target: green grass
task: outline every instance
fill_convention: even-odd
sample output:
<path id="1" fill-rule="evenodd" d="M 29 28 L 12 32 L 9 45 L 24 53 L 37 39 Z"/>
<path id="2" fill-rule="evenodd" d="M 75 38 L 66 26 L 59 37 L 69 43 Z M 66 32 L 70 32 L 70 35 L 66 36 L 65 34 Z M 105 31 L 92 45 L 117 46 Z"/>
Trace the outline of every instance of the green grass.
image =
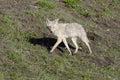
<path id="1" fill-rule="evenodd" d="M 91 13 L 85 10 L 85 6 L 81 4 L 79 4 L 83 1 L 81 0 L 64 0 L 65 3 L 67 7 L 75 9 L 78 13 L 79 11 L 79 14 L 84 16 L 87 17 L 91 17 Z"/>
<path id="2" fill-rule="evenodd" d="M 21 11 L 17 10 L 15 11 L 19 13 L 15 13 L 11 11 L 7 10 L 4 12 L 0 11 L 3 14 L 0 14 L 0 80 L 115 80 L 113 79 L 118 80 L 120 79 L 120 69 L 119 60 L 120 54 L 120 50 L 118 42 L 117 38 L 118 36 L 117 35 L 115 41 L 110 33 L 106 32 L 107 27 L 103 25 L 101 27 L 102 22 L 100 24 L 95 22 L 95 20 L 98 21 L 101 19 L 101 21 L 107 18 L 106 21 L 109 19 L 113 19 L 117 21 L 119 19 L 115 16 L 119 14 L 114 9 L 114 13 L 108 5 L 104 3 L 105 6 L 101 7 L 96 7 L 91 1 L 91 5 L 85 5 L 81 3 L 85 0 L 64 0 L 64 2 L 59 2 L 51 0 L 50 1 L 46 0 L 38 0 L 37 5 L 35 3 L 35 8 L 30 6 L 28 9 L 28 7 L 23 8 L 23 7 L 29 5 L 27 4 L 22 7 L 16 8 L 22 10 L 24 11 L 21 13 L 18 12 L 22 12 Z M 52 54 L 50 54 L 46 47 L 47 46 L 40 45 L 38 40 L 38 44 L 34 44 L 30 42 L 30 39 L 34 38 L 36 39 L 46 37 L 51 37 L 53 38 L 52 34 L 47 34 L 48 30 L 47 30 L 45 22 L 46 18 L 54 19 L 56 18 L 60 18 L 60 21 L 65 22 L 75 22 L 80 23 L 84 26 L 86 31 L 95 33 L 102 38 L 101 40 L 97 39 L 96 35 L 92 36 L 97 41 L 95 41 L 91 39 L 91 43 L 90 43 L 94 52 L 92 55 L 88 55 L 87 49 L 85 45 L 79 41 L 80 45 L 83 49 L 78 52 L 78 54 L 71 56 L 67 55 L 69 54 L 67 50 L 67 49 L 61 47 L 61 49 L 65 52 L 60 52 L 57 48 L 56 51 Z M 111 0 L 113 4 L 116 4 L 120 2 L 117 0 Z M 93 0 L 97 3 L 99 2 L 103 3 L 101 0 Z M 118 34 L 119 30 L 114 33 Z M 115 26 L 111 31 L 115 30 Z M 85 9 L 90 9 L 86 12 Z M 116 24 L 120 25 L 116 21 L 115 25 Z M 30 5 L 34 6 L 34 3 Z M 108 57 L 108 59 L 104 58 Z M 98 15 L 99 17 L 95 16 Z M 112 21 L 111 23 L 108 24 L 112 24 Z M 117 45 L 114 47 L 112 46 Z M 92 13 L 95 12 L 95 14 Z"/>
<path id="3" fill-rule="evenodd" d="M 78 2 L 83 1 L 81 0 L 64 0 L 64 1 L 66 5 L 67 6 L 72 8 L 76 8 L 78 6 Z"/>
<path id="4" fill-rule="evenodd" d="M 48 8 L 51 9 L 55 7 L 55 3 L 51 1 L 44 0 L 40 0 L 36 3 L 39 5 L 44 8 Z"/>

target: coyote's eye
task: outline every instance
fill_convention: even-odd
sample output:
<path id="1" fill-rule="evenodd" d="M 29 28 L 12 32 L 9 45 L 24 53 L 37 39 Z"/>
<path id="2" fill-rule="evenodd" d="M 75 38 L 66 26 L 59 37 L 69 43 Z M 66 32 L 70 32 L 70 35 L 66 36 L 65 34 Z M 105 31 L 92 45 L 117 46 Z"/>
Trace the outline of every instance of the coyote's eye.
<path id="1" fill-rule="evenodd" d="M 49 29 L 52 31 L 56 30 L 55 29 L 53 26 Z"/>
<path id="2" fill-rule="evenodd" d="M 56 27 L 51 27 L 53 29 Z"/>
<path id="3" fill-rule="evenodd" d="M 47 26 L 49 28 L 52 26 Z"/>

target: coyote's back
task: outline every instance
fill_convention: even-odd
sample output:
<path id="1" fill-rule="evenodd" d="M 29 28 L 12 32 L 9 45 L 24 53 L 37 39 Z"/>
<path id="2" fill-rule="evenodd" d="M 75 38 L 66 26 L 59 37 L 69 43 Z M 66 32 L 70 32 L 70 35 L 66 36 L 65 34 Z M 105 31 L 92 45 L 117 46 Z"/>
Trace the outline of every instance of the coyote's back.
<path id="1" fill-rule="evenodd" d="M 81 27 L 83 26 L 77 23 L 67 23 L 65 27 L 65 31 L 63 32 L 67 33 L 65 34 L 69 36 L 67 37 L 85 37 L 86 35 L 86 33 L 83 27 Z"/>

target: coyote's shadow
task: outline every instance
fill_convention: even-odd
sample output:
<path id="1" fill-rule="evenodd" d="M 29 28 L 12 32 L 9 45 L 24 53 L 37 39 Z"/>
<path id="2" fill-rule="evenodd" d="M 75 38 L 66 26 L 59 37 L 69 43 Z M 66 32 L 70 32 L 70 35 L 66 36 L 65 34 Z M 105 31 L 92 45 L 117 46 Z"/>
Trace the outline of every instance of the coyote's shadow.
<path id="1" fill-rule="evenodd" d="M 46 47 L 49 52 L 52 46 L 53 47 L 57 40 L 57 39 L 52 38 L 48 37 L 44 37 L 42 38 L 31 38 L 29 41 L 30 43 L 34 45 L 38 44 L 38 45 Z M 58 49 L 62 52 L 64 51 L 60 48 L 65 48 L 65 46 L 63 42 L 62 42 L 58 45 L 57 49 Z M 72 47 L 72 46 L 68 44 L 70 48 L 74 49 L 74 47 Z"/>

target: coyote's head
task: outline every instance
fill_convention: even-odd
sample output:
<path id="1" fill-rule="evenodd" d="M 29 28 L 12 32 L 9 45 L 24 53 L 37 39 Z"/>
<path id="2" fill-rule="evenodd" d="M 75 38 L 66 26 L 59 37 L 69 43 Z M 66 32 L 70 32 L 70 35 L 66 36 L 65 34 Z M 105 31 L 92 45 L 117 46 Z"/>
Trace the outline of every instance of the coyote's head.
<path id="1" fill-rule="evenodd" d="M 48 19 L 47 18 L 46 22 L 48 29 L 53 32 L 55 31 L 58 23 L 59 19 L 54 19 L 56 20 L 51 21 Z"/>

